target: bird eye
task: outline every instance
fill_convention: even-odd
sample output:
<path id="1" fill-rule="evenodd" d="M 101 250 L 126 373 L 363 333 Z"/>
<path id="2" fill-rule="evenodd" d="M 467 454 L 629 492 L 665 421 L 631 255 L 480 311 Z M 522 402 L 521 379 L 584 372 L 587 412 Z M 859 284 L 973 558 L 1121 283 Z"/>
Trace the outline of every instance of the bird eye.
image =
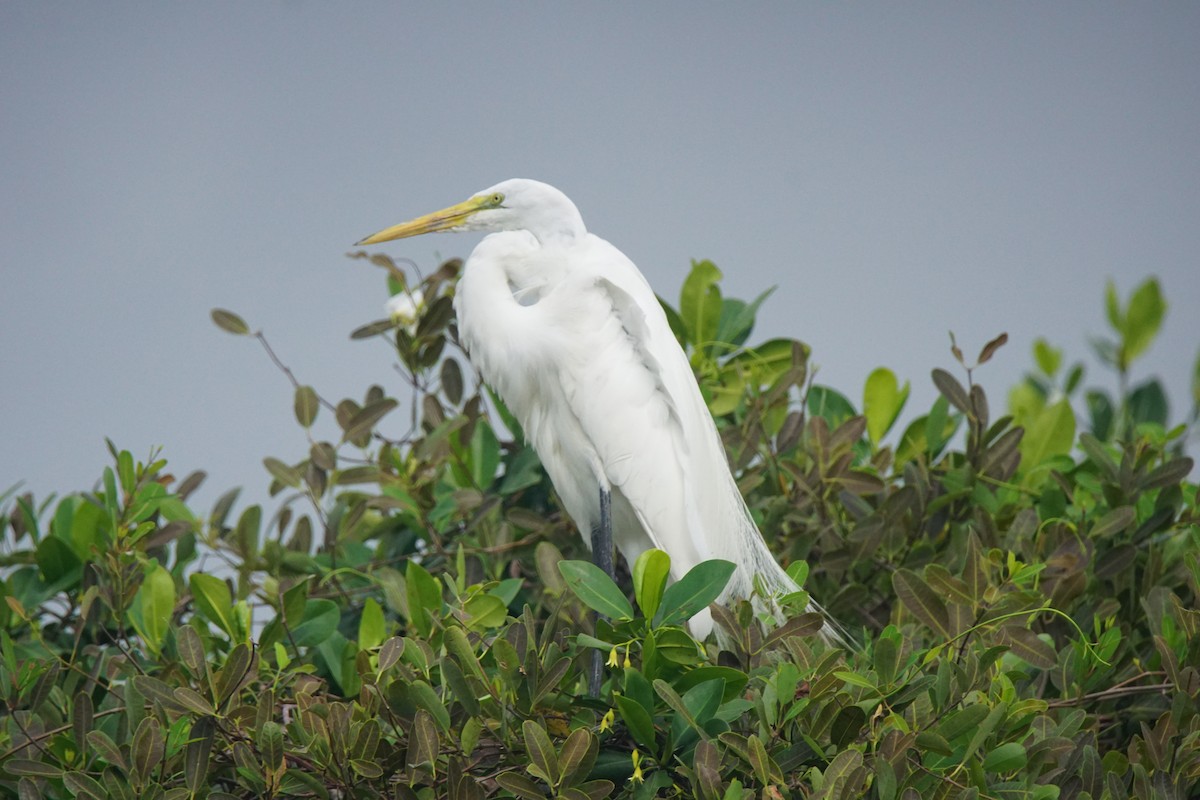
<path id="1" fill-rule="evenodd" d="M 490 204 L 497 207 L 503 203 L 504 197 L 503 193 L 496 193 L 491 196 L 490 200 Z"/>

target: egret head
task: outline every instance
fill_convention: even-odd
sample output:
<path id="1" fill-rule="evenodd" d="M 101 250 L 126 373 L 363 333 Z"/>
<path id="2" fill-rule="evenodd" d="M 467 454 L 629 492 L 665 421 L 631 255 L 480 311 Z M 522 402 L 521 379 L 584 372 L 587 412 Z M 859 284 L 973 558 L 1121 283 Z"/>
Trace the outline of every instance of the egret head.
<path id="1" fill-rule="evenodd" d="M 559 190 L 545 183 L 527 179 L 510 179 L 484 190 L 463 202 L 380 231 L 359 241 L 357 245 L 372 244 L 429 233 L 479 231 L 493 232 L 523 230 L 530 232 L 541 242 L 579 238 L 586 233 L 582 218 L 573 202 Z"/>

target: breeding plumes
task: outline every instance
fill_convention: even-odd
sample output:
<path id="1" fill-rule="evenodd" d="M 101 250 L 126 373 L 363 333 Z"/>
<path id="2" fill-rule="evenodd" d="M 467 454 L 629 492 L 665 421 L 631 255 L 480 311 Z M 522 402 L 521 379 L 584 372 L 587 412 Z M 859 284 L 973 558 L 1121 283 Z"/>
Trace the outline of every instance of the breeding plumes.
<path id="1" fill-rule="evenodd" d="M 770 553 L 734 481 L 720 437 L 687 360 L 650 285 L 632 262 L 610 243 L 588 232 L 574 203 L 556 188 L 534 180 L 514 179 L 497 184 L 461 203 L 376 233 L 357 243 L 366 245 L 433 232 L 489 231 L 467 260 L 455 297 L 459 336 L 473 364 L 513 412 L 543 463 L 568 513 L 589 541 L 598 564 L 611 574 L 612 541 L 631 565 L 644 550 L 658 548 L 670 555 L 673 580 L 704 560 L 721 557 L 737 565 L 721 601 L 750 597 L 757 578 L 768 592 L 778 596 L 799 589 Z M 691 631 L 703 639 L 713 627 L 707 609 L 690 620 Z M 827 639 L 840 639 L 826 624 Z"/>

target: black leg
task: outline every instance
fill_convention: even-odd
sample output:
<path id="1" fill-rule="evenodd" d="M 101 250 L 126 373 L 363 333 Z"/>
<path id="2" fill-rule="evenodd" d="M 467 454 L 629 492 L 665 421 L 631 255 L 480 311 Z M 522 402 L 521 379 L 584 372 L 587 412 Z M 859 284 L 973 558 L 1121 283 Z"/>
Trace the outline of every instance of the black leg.
<path id="1" fill-rule="evenodd" d="M 612 531 L 611 508 L 611 496 L 609 491 L 602 487 L 600 491 L 600 522 L 592 531 L 592 546 L 594 563 L 611 578 L 615 578 Z M 603 654 L 597 649 L 592 655 L 589 678 L 589 694 L 594 697 L 598 696 L 602 679 Z"/>
<path id="2" fill-rule="evenodd" d="M 601 487 L 599 496 L 600 504 L 600 523 L 592 532 L 592 544 L 594 563 L 611 578 L 615 579 L 612 530 L 611 507 L 611 493 L 607 490 Z"/>

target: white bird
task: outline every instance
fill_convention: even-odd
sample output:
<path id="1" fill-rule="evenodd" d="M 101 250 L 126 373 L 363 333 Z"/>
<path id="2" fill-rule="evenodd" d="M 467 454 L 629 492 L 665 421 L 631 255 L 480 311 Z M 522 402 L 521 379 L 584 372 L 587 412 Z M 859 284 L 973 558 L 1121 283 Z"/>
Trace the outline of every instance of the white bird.
<path id="1" fill-rule="evenodd" d="M 606 241 L 588 232 L 576 205 L 557 188 L 532 180 L 511 178 L 458 204 L 381 231 L 356 243 L 366 245 L 433 232 L 489 231 L 467 259 L 455 298 L 459 335 L 472 362 L 517 418 L 580 532 L 591 531 L 594 559 L 611 575 L 611 540 L 631 565 L 647 549 L 658 548 L 670 555 L 672 579 L 677 580 L 705 559 L 722 558 L 737 565 L 720 601 L 750 597 L 756 577 L 775 596 L 799 590 L 769 551 L 738 489 L 717 430 L 688 362 L 650 285 L 630 259 Z M 707 609 L 690 620 L 692 632 L 703 639 L 714 625 Z M 841 639 L 826 623 L 826 639 Z"/>

